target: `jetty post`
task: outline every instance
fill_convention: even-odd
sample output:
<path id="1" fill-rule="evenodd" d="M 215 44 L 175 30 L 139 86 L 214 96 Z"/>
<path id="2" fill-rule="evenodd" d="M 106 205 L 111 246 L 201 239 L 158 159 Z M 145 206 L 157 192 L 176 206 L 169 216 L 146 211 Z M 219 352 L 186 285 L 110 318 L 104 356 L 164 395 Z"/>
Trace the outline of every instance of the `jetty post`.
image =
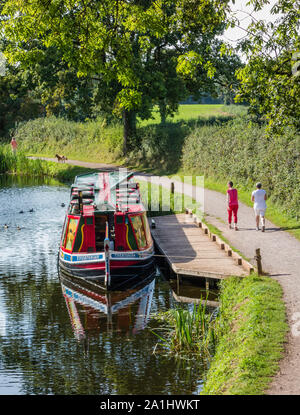
<path id="1" fill-rule="evenodd" d="M 262 264 L 261 259 L 260 248 L 258 248 L 257 250 L 256 248 L 255 254 L 256 252 L 255 258 L 257 263 L 257 267 L 258 275 L 263 275 Z"/>
<path id="2" fill-rule="evenodd" d="M 174 210 L 174 206 L 175 202 L 174 200 L 175 194 L 174 196 L 175 191 L 175 187 L 174 182 L 171 182 L 170 189 L 170 209 L 172 213 Z"/>

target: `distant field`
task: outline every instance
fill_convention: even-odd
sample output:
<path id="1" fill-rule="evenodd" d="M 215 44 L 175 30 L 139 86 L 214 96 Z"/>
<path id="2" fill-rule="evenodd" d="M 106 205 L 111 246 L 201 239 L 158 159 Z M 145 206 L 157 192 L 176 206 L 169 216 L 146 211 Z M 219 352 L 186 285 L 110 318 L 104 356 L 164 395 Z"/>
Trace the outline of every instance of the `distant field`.
<path id="1" fill-rule="evenodd" d="M 168 117 L 167 121 L 171 122 L 175 122 L 184 120 L 188 120 L 200 118 L 207 118 L 215 116 L 222 116 L 235 115 L 246 112 L 246 108 L 241 106 L 234 105 L 226 106 L 222 104 L 211 104 L 207 105 L 203 104 L 185 104 L 179 106 L 179 111 L 172 117 Z M 153 112 L 153 119 L 143 121 L 138 119 L 138 126 L 145 126 L 149 124 L 158 123 L 160 122 L 160 117 L 158 108 L 155 108 Z"/>

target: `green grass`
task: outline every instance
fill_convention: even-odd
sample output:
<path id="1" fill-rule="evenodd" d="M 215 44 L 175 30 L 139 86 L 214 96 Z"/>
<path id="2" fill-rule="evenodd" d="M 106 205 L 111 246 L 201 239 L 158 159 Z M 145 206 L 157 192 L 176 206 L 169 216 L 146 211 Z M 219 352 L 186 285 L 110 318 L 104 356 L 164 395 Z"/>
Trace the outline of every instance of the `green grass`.
<path id="1" fill-rule="evenodd" d="M 19 124 L 16 131 L 16 136 L 20 147 L 28 156 L 32 155 L 50 157 L 54 157 L 56 153 L 65 155 L 70 159 L 103 163 L 123 163 L 134 165 L 141 165 L 143 161 L 152 164 L 156 161 L 160 167 L 165 166 L 166 171 L 176 165 L 184 138 L 195 125 L 211 124 L 225 122 L 237 115 L 245 113 L 245 107 L 239 106 L 209 105 L 180 105 L 178 113 L 172 118 L 168 118 L 166 125 L 160 125 L 159 115 L 155 108 L 153 112 L 153 118 L 145 121 L 138 121 L 137 140 L 141 145 L 134 146 L 134 150 L 125 160 L 122 155 L 122 143 L 123 131 L 121 123 L 115 123 L 107 125 L 103 119 L 91 120 L 84 123 L 70 121 L 54 117 L 40 118 Z M 165 151 L 166 147 L 173 154 L 161 162 L 157 157 Z M 139 152 L 136 147 L 140 147 Z"/>
<path id="2" fill-rule="evenodd" d="M 209 117 L 235 115 L 236 111 L 235 106 L 226 106 L 222 104 L 211 104 L 207 105 L 201 104 L 185 104 L 179 106 L 178 112 L 172 117 L 167 117 L 167 122 L 174 122 L 195 120 L 199 118 L 207 118 Z M 145 126 L 151 124 L 156 124 L 160 122 L 160 118 L 159 111 L 158 107 L 155 107 L 152 116 L 154 118 L 147 120 L 138 120 L 138 126 Z M 242 112 L 245 107 L 239 107 L 238 111 Z"/>
<path id="3" fill-rule="evenodd" d="M 260 277 L 254 275 L 246 278 L 240 278 L 232 277 L 221 282 L 220 311 L 218 319 L 218 326 L 216 330 L 217 340 L 216 351 L 210 366 L 201 394 L 206 395 L 248 395 L 265 394 L 272 378 L 279 369 L 278 361 L 282 357 L 285 338 L 288 327 L 286 323 L 285 308 L 282 299 L 282 290 L 279 283 L 267 277 Z"/>

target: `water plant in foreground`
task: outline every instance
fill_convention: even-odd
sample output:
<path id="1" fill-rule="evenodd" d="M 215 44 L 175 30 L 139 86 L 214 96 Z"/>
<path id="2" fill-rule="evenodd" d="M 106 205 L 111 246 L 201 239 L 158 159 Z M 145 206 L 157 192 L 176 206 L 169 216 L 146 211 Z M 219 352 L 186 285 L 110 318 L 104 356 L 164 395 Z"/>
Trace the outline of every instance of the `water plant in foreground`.
<path id="1" fill-rule="evenodd" d="M 192 311 L 178 307 L 167 311 L 158 315 L 157 318 L 164 326 L 151 331 L 161 340 L 157 344 L 154 351 L 155 352 L 162 347 L 165 350 L 172 354 L 179 355 L 183 355 L 196 354 L 205 357 L 210 357 L 214 351 L 215 341 L 216 320 L 213 314 L 208 313 L 206 300 L 204 304 L 194 305 Z"/>

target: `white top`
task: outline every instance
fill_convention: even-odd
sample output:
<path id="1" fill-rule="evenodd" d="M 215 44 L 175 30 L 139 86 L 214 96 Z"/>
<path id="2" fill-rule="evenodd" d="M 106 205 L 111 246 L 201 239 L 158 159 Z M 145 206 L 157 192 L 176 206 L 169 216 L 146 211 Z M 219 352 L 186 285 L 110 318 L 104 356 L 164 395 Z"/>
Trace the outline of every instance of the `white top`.
<path id="1" fill-rule="evenodd" d="M 254 197 L 254 209 L 266 209 L 266 203 L 265 199 L 266 191 L 263 189 L 258 189 L 252 192 L 252 196 Z"/>

